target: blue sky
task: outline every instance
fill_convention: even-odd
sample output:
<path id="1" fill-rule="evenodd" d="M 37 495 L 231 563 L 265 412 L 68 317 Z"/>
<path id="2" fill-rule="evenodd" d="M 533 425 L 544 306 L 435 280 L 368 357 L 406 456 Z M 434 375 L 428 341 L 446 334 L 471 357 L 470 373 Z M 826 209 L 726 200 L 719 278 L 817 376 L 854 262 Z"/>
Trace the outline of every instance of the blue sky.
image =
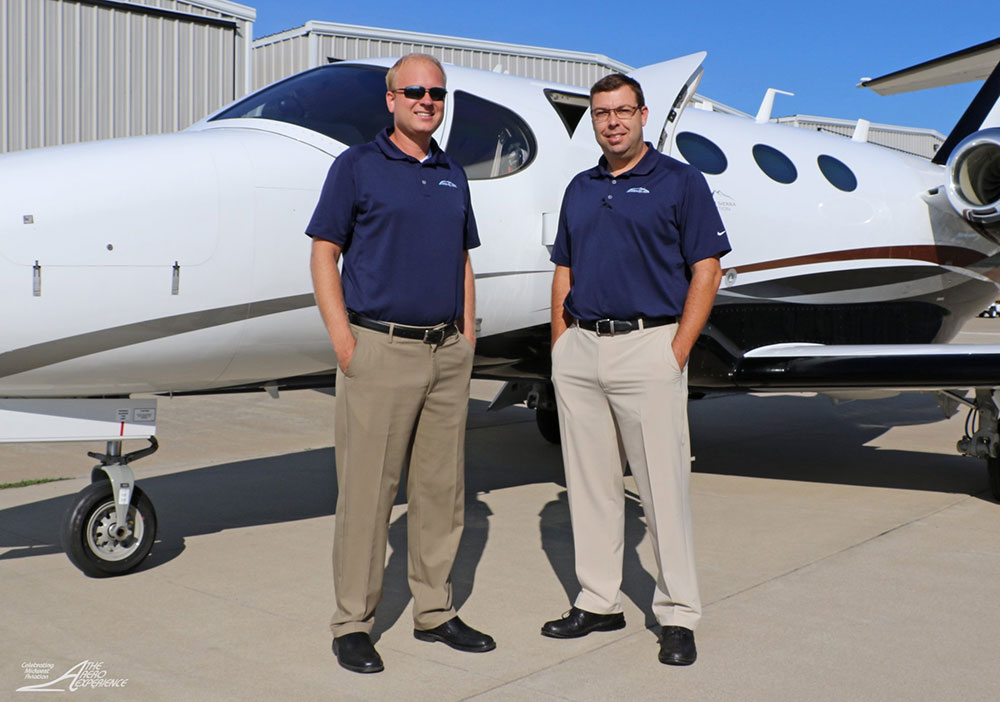
<path id="1" fill-rule="evenodd" d="M 980 86 L 979 82 L 884 98 L 854 85 L 864 76 L 875 77 L 961 49 L 1000 37 L 996 0 L 955 0 L 951 3 L 923 0 L 844 0 L 829 3 L 777 0 L 764 2 L 706 1 L 629 3 L 604 1 L 548 2 L 513 0 L 498 2 L 422 0 L 383 0 L 347 3 L 318 0 L 242 0 L 258 10 L 254 33 L 258 37 L 302 25 L 308 20 L 321 20 L 598 53 L 636 67 L 703 50 L 708 52 L 700 93 L 751 114 L 755 113 L 768 86 L 795 92 L 795 97 L 778 96 L 773 115 L 808 114 L 930 128 L 948 134 Z"/>

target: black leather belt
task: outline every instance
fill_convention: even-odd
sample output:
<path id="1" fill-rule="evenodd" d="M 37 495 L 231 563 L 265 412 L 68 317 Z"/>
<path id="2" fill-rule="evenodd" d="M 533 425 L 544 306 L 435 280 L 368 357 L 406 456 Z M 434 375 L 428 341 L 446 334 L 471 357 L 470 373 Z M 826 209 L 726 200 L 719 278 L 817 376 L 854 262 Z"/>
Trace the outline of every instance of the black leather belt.
<path id="1" fill-rule="evenodd" d="M 367 318 L 348 310 L 348 318 L 349 322 L 358 326 L 397 337 L 420 340 L 427 344 L 439 345 L 452 336 L 458 333 L 458 327 L 454 322 L 428 327 L 418 327 L 384 322 Z"/>
<path id="2" fill-rule="evenodd" d="M 595 332 L 600 336 L 607 335 L 612 336 L 642 329 L 662 326 L 675 323 L 677 318 L 673 316 L 665 317 L 643 318 L 628 320 L 621 320 L 605 319 L 593 321 L 577 320 L 578 327 Z"/>

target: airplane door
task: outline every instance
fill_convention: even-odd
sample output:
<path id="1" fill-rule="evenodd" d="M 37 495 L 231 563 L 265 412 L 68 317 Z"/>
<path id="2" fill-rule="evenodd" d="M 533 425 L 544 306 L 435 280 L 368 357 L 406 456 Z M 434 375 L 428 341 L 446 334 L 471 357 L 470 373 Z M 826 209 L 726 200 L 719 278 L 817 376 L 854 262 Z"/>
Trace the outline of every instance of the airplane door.
<path id="1" fill-rule="evenodd" d="M 646 140 L 651 141 L 658 150 L 669 155 L 672 145 L 672 138 L 678 119 L 694 93 L 703 73 L 702 63 L 707 54 L 702 51 L 668 61 L 650 65 L 632 71 L 629 75 L 638 81 L 642 87 L 649 114 L 644 133 Z M 588 119 L 582 119 L 571 137 L 575 143 L 593 143 L 592 122 Z"/>
<path id="2" fill-rule="evenodd" d="M 450 157 L 466 169 L 481 245 L 470 253 L 476 277 L 477 312 L 482 318 L 480 333 L 483 337 L 547 322 L 552 268 L 546 248 L 539 245 L 547 221 L 542 213 L 556 209 L 569 175 L 564 175 L 562 153 L 568 135 L 540 89 L 517 83 L 512 91 L 493 89 L 486 97 L 455 87 L 450 94 L 454 117 L 444 147 Z M 551 218 L 547 226 L 554 232 L 555 219 Z"/>

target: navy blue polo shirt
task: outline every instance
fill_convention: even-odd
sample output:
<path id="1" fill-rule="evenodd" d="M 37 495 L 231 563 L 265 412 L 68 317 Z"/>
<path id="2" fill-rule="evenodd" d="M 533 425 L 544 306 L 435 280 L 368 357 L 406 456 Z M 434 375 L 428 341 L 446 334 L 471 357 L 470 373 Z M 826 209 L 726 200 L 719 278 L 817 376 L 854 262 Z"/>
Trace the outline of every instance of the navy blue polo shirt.
<path id="1" fill-rule="evenodd" d="M 678 316 L 682 313 L 690 281 L 690 265 L 706 258 L 723 255 L 731 250 L 722 220 L 703 175 L 695 168 L 663 154 L 647 143 L 647 152 L 632 170 L 612 177 L 603 156 L 597 166 L 575 176 L 565 191 L 551 261 L 572 270 L 573 284 L 564 304 L 570 316 L 583 320 Z"/>
<path id="2" fill-rule="evenodd" d="M 420 162 L 398 149 L 389 138 L 392 129 L 385 129 L 371 142 L 346 149 L 332 164 L 306 234 L 339 244 L 343 252 L 342 285 L 347 308 L 372 319 L 419 326 L 429 326 L 462 318 L 464 310 L 464 251 L 480 245 L 465 171 L 432 141 L 427 160 Z"/>

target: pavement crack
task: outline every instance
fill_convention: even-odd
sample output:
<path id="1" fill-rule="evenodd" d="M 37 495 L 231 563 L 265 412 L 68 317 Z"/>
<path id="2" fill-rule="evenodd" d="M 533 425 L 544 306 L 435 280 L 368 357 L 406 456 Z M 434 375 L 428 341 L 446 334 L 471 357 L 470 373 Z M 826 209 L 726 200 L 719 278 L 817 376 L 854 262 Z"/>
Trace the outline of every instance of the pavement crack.
<path id="1" fill-rule="evenodd" d="M 732 593 L 711 602 L 705 603 L 705 607 L 713 606 L 755 590 L 764 586 L 853 550 L 864 546 L 911 525 L 934 516 L 970 499 L 972 496 L 964 495 L 952 502 L 906 521 L 898 524 L 882 532 L 825 555 Z"/>
<path id="2" fill-rule="evenodd" d="M 557 660 L 548 665 L 535 669 L 515 678 L 506 680 L 495 686 L 462 698 L 461 702 L 475 699 L 485 694 L 511 686 L 523 687 L 538 695 L 543 695 L 554 700 L 573 700 L 578 698 L 558 695 L 529 686 L 520 686 L 519 683 L 541 673 L 555 668 L 578 659 L 582 656 L 587 656 L 604 649 L 618 644 L 623 641 L 636 637 L 652 630 L 645 626 L 644 628 L 614 639 L 581 653 Z"/>
<path id="3" fill-rule="evenodd" d="M 161 582 L 176 588 L 182 589 L 209 598 L 221 601 L 231 605 L 274 617 L 283 621 L 292 622 L 305 625 L 307 621 L 272 611 L 250 603 L 225 595 L 216 593 L 179 582 L 171 578 L 161 578 Z"/>

